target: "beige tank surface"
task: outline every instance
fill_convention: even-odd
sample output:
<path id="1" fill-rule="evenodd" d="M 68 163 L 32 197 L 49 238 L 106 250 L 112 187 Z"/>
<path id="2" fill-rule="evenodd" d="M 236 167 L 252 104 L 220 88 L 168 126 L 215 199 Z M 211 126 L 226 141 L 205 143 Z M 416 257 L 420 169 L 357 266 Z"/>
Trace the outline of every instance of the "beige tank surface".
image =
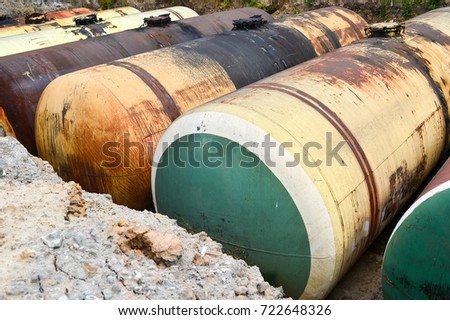
<path id="1" fill-rule="evenodd" d="M 79 10 L 79 12 L 73 10 L 75 14 L 74 16 L 52 19 L 40 24 L 28 24 L 20 26 L 13 26 L 2 28 L 0 28 L 0 38 L 17 35 L 46 30 L 53 29 L 65 26 L 75 26 L 74 18 L 84 16 L 90 14 L 96 14 L 98 19 L 102 19 L 105 20 L 126 15 L 135 14 L 141 12 L 139 10 L 132 7 L 122 7 L 120 8 L 112 9 L 95 12 L 95 11 L 89 9 Z"/>
<path id="2" fill-rule="evenodd" d="M 138 28 L 143 25 L 145 18 L 166 14 L 170 15 L 171 20 L 178 20 L 198 16 L 193 10 L 186 7 L 178 6 L 174 7 L 115 17 L 106 20 L 79 26 L 68 26 L 52 29 L 2 38 L 0 38 L 0 56 L 6 56 L 18 53 L 54 46 L 61 44 L 72 42 L 119 32 L 131 29 Z"/>
<path id="3" fill-rule="evenodd" d="M 330 7 L 308 12 L 250 30 L 236 30 L 116 61 L 63 76 L 53 81 L 43 93 L 38 107 L 36 119 L 36 135 L 39 155 L 50 162 L 64 179 L 76 181 L 91 191 L 111 194 L 115 202 L 137 209 L 142 209 L 151 207 L 150 174 L 153 151 L 161 135 L 177 116 L 199 105 L 249 84 L 362 38 L 366 21 L 355 13 L 342 7 Z M 116 163 L 112 156 L 120 154 L 121 160 Z M 253 20 L 241 23 L 258 23 L 258 19 Z"/>

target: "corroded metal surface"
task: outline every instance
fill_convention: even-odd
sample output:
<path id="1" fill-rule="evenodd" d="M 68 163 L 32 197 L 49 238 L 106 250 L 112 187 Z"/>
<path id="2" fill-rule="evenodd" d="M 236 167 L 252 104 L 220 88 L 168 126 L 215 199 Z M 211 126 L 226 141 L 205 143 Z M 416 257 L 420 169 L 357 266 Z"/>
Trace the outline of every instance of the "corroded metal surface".
<path id="1" fill-rule="evenodd" d="M 177 219 L 195 232 L 205 230 L 213 238 L 224 243 L 228 251 L 260 267 L 262 273 L 276 285 L 282 285 L 291 297 L 323 298 L 381 231 L 424 180 L 448 148 L 450 76 L 450 8 L 437 10 L 408 21 L 403 37 L 366 39 L 273 76 L 195 109 L 179 118 L 162 137 L 155 154 L 152 175 L 152 184 L 157 210 Z M 245 153 L 220 153 L 214 160 L 227 164 L 231 160 L 239 161 L 216 170 L 205 163 L 180 165 L 178 159 L 200 159 L 202 146 L 234 145 L 245 147 Z M 253 159 L 256 165 L 244 171 L 240 164 L 247 159 Z M 292 246 L 276 247 L 286 239 L 293 239 Z M 268 136 L 273 146 L 268 152 L 263 143 Z M 300 228 L 291 228 L 295 222 Z M 271 198 L 276 191 L 279 197 Z"/>
<path id="2" fill-rule="evenodd" d="M 59 11 L 49 12 L 45 14 L 45 20 L 49 21 L 51 20 L 69 18 L 78 15 L 88 14 L 93 12 L 93 10 L 86 8 L 77 8 L 75 9 L 71 9 Z M 4 30 L 6 30 L 10 27 L 14 27 L 21 26 L 26 24 L 28 19 L 28 15 L 27 17 L 22 16 L 14 19 L 12 18 L 7 18 L 1 19 L 3 17 L 0 17 L 0 35 Z"/>
<path id="3" fill-rule="evenodd" d="M 58 19 L 71 18 L 75 16 L 83 15 L 92 13 L 93 11 L 92 9 L 84 8 L 73 8 L 75 9 L 70 9 L 66 10 L 49 12 L 46 13 L 47 19 L 48 20 L 54 20 Z M 121 12 L 125 12 L 125 14 L 131 14 L 140 12 L 140 11 L 134 8 L 130 7 L 121 7 L 123 8 L 111 9 L 113 11 Z"/>
<path id="4" fill-rule="evenodd" d="M 450 300 L 450 255 L 450 241 L 449 237 L 450 223 L 449 215 L 450 209 L 450 159 L 448 159 L 418 198 L 408 209 L 397 224 L 388 242 L 383 259 L 382 276 L 382 284 L 384 299 L 429 299 Z"/>
<path id="5" fill-rule="evenodd" d="M 11 136 L 16 137 L 13 129 L 7 118 L 5 113 L 3 109 L 0 106 L 0 129 L 1 133 L 0 136 Z"/>
<path id="6" fill-rule="evenodd" d="M 73 18 L 94 13 L 93 10 L 85 8 L 80 8 L 78 9 L 69 10 L 62 12 L 53 12 L 45 14 L 45 22 L 41 23 L 29 24 L 0 28 L 0 37 L 5 37 L 12 36 L 45 30 L 47 30 L 65 26 L 74 26 Z M 131 7 L 123 7 L 125 8 L 120 8 L 100 11 L 96 13 L 100 19 L 108 19 L 125 15 L 139 13 L 140 11 Z"/>
<path id="7" fill-rule="evenodd" d="M 421 197 L 432 190 L 449 181 L 450 181 L 450 160 L 449 158 L 439 170 L 433 178 L 427 185 L 421 193 L 419 197 Z"/>
<path id="8" fill-rule="evenodd" d="M 56 78 L 67 73 L 141 53 L 150 51 L 175 44 L 230 30 L 234 19 L 260 14 L 267 20 L 273 20 L 270 15 L 259 9 L 253 8 L 242 8 L 188 19 L 181 21 L 174 21 L 163 27 L 145 27 L 74 43 L 70 43 L 62 45 L 0 58 L 0 106 L 4 108 L 17 133 L 19 139 L 31 153 L 37 154 L 34 136 L 34 122 L 35 112 L 39 98 L 47 85 Z"/>
<path id="9" fill-rule="evenodd" d="M 111 11 L 115 16 L 91 25 L 76 26 L 74 25 L 57 28 L 35 32 L 28 34 L 23 34 L 2 38 L 0 38 L 0 48 L 1 46 L 0 56 L 6 56 L 15 54 L 54 46 L 66 43 L 74 42 L 91 38 L 98 37 L 140 27 L 143 23 L 143 19 L 149 16 L 170 13 L 172 20 L 179 20 L 180 17 L 185 18 L 199 16 L 194 11 L 186 7 L 182 7 L 178 6 L 169 8 L 150 11 L 142 13 L 136 13 L 128 15 L 121 15 L 115 11 Z"/>
<path id="10" fill-rule="evenodd" d="M 344 8 L 335 7 L 322 9 L 292 17 L 279 22 L 269 23 L 258 29 L 232 31 L 121 60 L 67 75 L 52 82 L 42 95 L 36 119 L 36 132 L 39 155 L 50 162 L 64 179 L 75 180 L 91 191 L 112 194 L 115 202 L 139 209 L 151 207 L 150 190 L 150 173 L 153 150 L 163 132 L 178 116 L 194 107 L 278 72 L 359 39 L 363 36 L 364 20 L 356 14 Z"/>
<path id="11" fill-rule="evenodd" d="M 423 66 L 423 72 L 427 72 L 431 75 L 430 82 L 430 86 L 432 86 L 435 92 L 440 98 L 447 126 L 446 147 L 449 150 L 448 140 L 450 136 L 450 111 L 448 105 L 450 98 L 450 76 L 448 58 L 446 61 L 446 56 L 450 48 L 450 14 L 450 10 L 447 6 L 446 8 L 437 9 L 410 20 L 405 25 L 408 31 L 415 36 L 407 39 L 407 43 L 417 49 L 417 57 L 419 61 Z"/>

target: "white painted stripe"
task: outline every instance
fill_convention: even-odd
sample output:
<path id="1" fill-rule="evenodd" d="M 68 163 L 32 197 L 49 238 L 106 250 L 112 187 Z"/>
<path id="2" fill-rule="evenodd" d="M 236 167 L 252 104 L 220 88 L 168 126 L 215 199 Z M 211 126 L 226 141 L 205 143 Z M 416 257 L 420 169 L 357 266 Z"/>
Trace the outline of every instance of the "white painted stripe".
<path id="1" fill-rule="evenodd" d="M 450 181 L 447 181 L 437 186 L 426 193 L 416 200 L 411 206 L 403 215 L 397 224 L 392 233 L 386 246 L 386 251 L 389 246 L 389 244 L 393 238 L 396 231 L 407 218 L 423 203 L 432 197 L 443 191 L 450 189 Z"/>
<path id="2" fill-rule="evenodd" d="M 328 290 L 334 275 L 336 254 L 335 247 L 335 242 L 332 225 L 329 213 L 321 196 L 313 182 L 300 165 L 294 167 L 278 166 L 270 166 L 265 162 L 264 149 L 261 144 L 268 133 L 253 124 L 233 115 L 215 112 L 194 112 L 180 117 L 172 124 L 161 138 L 154 155 L 154 163 L 158 163 L 162 155 L 169 145 L 177 138 L 196 133 L 208 133 L 229 139 L 242 145 L 251 141 L 259 142 L 258 147 L 252 147 L 246 148 L 257 156 L 272 172 L 282 183 L 292 198 L 302 216 L 303 221 L 306 227 L 311 249 L 311 274 L 304 292 L 308 292 L 308 297 L 324 296 Z M 284 155 L 279 155 L 280 142 L 270 139 L 276 143 L 276 148 L 270 148 L 270 159 L 274 162 L 279 164 L 294 163 L 294 156 L 286 151 Z M 158 168 L 154 166 L 152 170 L 152 187 L 153 199 L 156 199 L 155 176 Z"/>

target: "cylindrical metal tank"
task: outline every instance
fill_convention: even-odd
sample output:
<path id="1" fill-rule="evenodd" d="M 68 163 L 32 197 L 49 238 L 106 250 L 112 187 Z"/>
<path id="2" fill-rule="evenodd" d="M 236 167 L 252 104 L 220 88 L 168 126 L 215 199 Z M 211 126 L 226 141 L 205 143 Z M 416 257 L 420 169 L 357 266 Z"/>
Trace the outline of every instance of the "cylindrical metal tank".
<path id="1" fill-rule="evenodd" d="M 50 162 L 64 179 L 76 181 L 88 190 L 112 195 L 114 201 L 138 209 L 149 208 L 153 205 L 150 197 L 150 173 L 153 150 L 161 135 L 177 116 L 194 107 L 275 73 L 362 38 L 365 21 L 358 15 L 344 8 L 334 7 L 309 12 L 252 30 L 236 30 L 121 60 L 67 75 L 52 82 L 43 93 L 36 116 L 36 134 L 39 155 Z"/>
<path id="2" fill-rule="evenodd" d="M 33 154 L 37 154 L 34 135 L 34 128 L 35 112 L 39 98 L 47 85 L 53 80 L 59 76 L 82 69 L 145 52 L 151 51 L 183 42 L 231 30 L 233 26 L 233 20 L 259 15 L 269 21 L 274 20 L 269 14 L 262 10 L 255 8 L 241 8 L 172 22 L 166 25 L 139 28 L 105 36 L 57 46 L 0 58 L 0 104 L 17 132 L 18 140 Z"/>
<path id="3" fill-rule="evenodd" d="M 177 119 L 161 138 L 154 155 L 152 173 L 152 189 L 157 211 L 176 219 L 182 225 L 196 232 L 203 230 L 212 238 L 223 243 L 227 252 L 258 266 L 266 279 L 274 285 L 282 285 L 288 295 L 295 298 L 318 299 L 325 296 L 392 218 L 437 163 L 448 143 L 448 107 L 450 84 L 450 8 L 444 8 L 407 21 L 405 34 L 398 38 L 376 38 L 366 39 L 273 76 L 195 109 Z"/>
<path id="4" fill-rule="evenodd" d="M 411 299 L 415 300 L 424 299 L 450 300 L 450 171 L 450 160 L 449 158 L 417 199 L 400 219 L 391 235 L 384 254 L 382 270 L 382 283 L 384 299 Z"/>
<path id="5" fill-rule="evenodd" d="M 139 10 L 131 7 L 124 7 L 96 12 L 90 9 L 84 8 L 68 10 L 62 14 L 56 14 L 59 12 L 55 12 L 46 14 L 47 20 L 46 22 L 37 24 L 28 24 L 20 26 L 15 26 L 0 28 L 0 38 L 11 36 L 52 29 L 65 26 L 75 26 L 74 18 L 81 16 L 95 13 L 98 19 L 102 19 L 104 20 L 131 14 L 141 13 Z"/>
<path id="6" fill-rule="evenodd" d="M 48 21 L 67 18 L 71 18 L 71 19 L 75 16 L 83 15 L 92 13 L 95 11 L 94 10 L 87 8 L 75 8 L 71 9 L 57 11 L 54 11 L 48 12 L 45 14 Z M 119 14 L 122 10 L 122 15 L 132 14 L 135 13 L 139 13 L 140 11 L 132 7 L 122 7 L 120 8 L 111 9 L 119 12 Z M 108 10 L 103 10 L 106 11 Z"/>
<path id="7" fill-rule="evenodd" d="M 55 46 L 61 44 L 97 37 L 137 28 L 143 25 L 143 19 L 152 16 L 156 16 L 169 13 L 172 20 L 176 20 L 198 16 L 194 11 L 186 7 L 177 6 L 169 8 L 115 17 L 102 21 L 91 24 L 79 26 L 64 26 L 64 27 L 40 31 L 29 34 L 24 34 L 0 38 L 0 55 L 1 57 L 48 47 Z"/>
<path id="8" fill-rule="evenodd" d="M 27 24 L 32 24 L 33 21 L 35 21 L 35 15 L 40 16 L 40 20 L 44 20 L 48 21 L 58 19 L 62 19 L 76 16 L 78 15 L 89 14 L 95 11 L 87 8 L 76 8 L 74 9 L 70 9 L 39 14 L 40 13 L 34 13 L 30 15 L 26 16 L 22 16 L 17 18 L 8 18 L 4 16 L 0 16 L 0 33 L 11 26 L 19 26 Z"/>

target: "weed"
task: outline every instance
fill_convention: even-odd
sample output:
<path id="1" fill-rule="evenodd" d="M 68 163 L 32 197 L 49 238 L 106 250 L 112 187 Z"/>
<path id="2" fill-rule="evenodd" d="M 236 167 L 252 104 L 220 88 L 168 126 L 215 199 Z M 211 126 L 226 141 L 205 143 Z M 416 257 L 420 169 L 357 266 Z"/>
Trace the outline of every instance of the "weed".
<path id="1" fill-rule="evenodd" d="M 226 9 L 230 8 L 233 3 L 233 0 L 224 0 L 223 3 L 223 7 Z"/>

